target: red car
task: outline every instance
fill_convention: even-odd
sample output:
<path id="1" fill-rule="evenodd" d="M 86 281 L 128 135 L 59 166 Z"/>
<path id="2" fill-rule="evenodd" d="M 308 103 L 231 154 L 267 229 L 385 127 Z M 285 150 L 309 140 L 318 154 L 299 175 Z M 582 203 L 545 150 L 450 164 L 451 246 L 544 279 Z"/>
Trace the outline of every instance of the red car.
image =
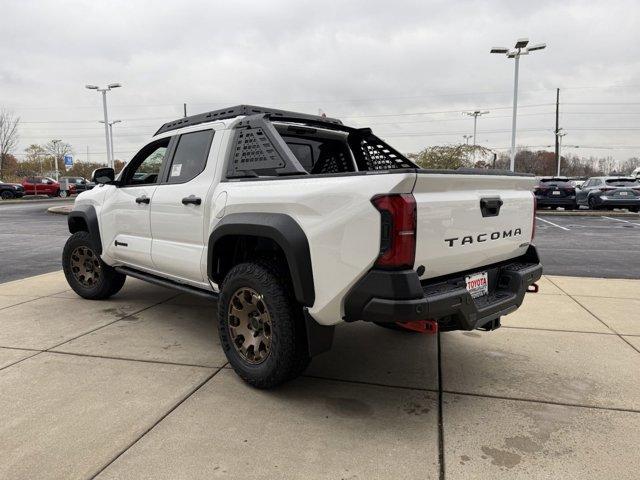
<path id="1" fill-rule="evenodd" d="M 61 195 L 60 184 L 51 178 L 47 177 L 28 177 L 23 180 L 22 185 L 26 195 L 46 195 L 50 197 L 59 196 Z M 75 193 L 75 186 L 70 184 L 68 195 Z"/>

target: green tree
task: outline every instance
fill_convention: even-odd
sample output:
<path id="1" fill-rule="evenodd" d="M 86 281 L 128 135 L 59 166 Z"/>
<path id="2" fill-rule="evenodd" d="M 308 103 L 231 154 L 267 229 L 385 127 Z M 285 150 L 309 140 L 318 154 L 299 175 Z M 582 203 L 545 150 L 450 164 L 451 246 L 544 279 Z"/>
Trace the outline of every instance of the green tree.
<path id="1" fill-rule="evenodd" d="M 470 168 L 474 166 L 474 152 L 477 158 L 481 158 L 492 155 L 490 150 L 480 146 L 475 146 L 463 144 L 457 145 L 434 146 L 428 147 L 416 154 L 409 154 L 409 158 L 423 168 L 428 169 L 444 169 L 455 170 L 461 168 Z"/>

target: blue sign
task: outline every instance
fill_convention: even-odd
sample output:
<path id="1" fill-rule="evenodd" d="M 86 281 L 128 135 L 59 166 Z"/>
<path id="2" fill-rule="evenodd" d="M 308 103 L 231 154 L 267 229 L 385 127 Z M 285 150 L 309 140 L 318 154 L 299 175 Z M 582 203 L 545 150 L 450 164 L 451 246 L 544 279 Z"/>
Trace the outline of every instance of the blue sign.
<path id="1" fill-rule="evenodd" d="M 64 164 L 66 167 L 70 167 L 73 166 L 73 159 L 72 155 L 68 154 L 67 154 L 65 155 L 64 156 Z"/>

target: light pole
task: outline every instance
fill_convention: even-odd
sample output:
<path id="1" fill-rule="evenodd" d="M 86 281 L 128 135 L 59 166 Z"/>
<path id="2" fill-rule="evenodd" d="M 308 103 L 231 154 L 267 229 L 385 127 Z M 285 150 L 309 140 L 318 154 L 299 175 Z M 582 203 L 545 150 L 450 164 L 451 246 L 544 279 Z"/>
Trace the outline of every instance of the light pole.
<path id="1" fill-rule="evenodd" d="M 103 107 L 105 130 L 105 135 L 107 154 L 107 165 L 113 168 L 113 161 L 111 147 L 111 143 L 109 137 L 109 125 L 107 109 L 106 92 L 112 89 L 116 88 L 121 87 L 121 83 L 111 83 L 104 88 L 100 88 L 95 85 L 86 85 L 85 87 L 91 90 L 95 90 L 102 93 Z"/>
<path id="2" fill-rule="evenodd" d="M 489 113 L 489 111 L 483 111 L 475 110 L 477 111 L 469 112 L 465 112 L 466 115 L 474 117 L 474 121 L 473 140 L 473 146 L 477 145 L 476 144 L 476 143 L 477 121 L 478 117 Z"/>
<path id="3" fill-rule="evenodd" d="M 530 52 L 546 48 L 546 44 L 542 43 L 528 46 L 529 42 L 527 38 L 517 39 L 515 46 L 511 49 L 503 47 L 493 47 L 490 52 L 491 53 L 506 54 L 507 58 L 515 58 L 514 87 L 513 107 L 512 130 L 510 161 L 510 170 L 515 172 L 515 149 L 516 127 L 517 105 L 518 78 L 519 72 L 519 60 L 521 55 L 528 55 Z"/>
<path id="4" fill-rule="evenodd" d="M 557 176 L 559 177 L 561 173 L 561 155 L 562 137 L 564 137 L 567 133 L 562 129 L 564 128 L 559 128 L 557 132 L 556 131 L 556 136 L 558 140 L 558 157 Z"/>
<path id="5" fill-rule="evenodd" d="M 115 168 L 114 161 L 115 163 L 115 156 L 113 140 L 113 125 L 117 123 L 121 123 L 121 120 L 114 120 L 110 122 L 109 123 L 109 131 L 110 147 L 112 159 L 112 163 L 113 163 L 112 167 Z M 99 121 L 99 123 L 104 123 L 104 121 Z"/>
<path id="6" fill-rule="evenodd" d="M 58 154 L 57 149 L 57 144 L 61 142 L 61 140 L 59 139 L 55 139 L 50 142 L 53 144 L 54 163 L 55 171 L 55 178 L 56 182 L 57 182 L 59 178 L 58 163 L 58 159 L 57 154 Z"/>
<path id="7" fill-rule="evenodd" d="M 468 145 L 469 143 L 469 139 L 473 137 L 472 135 L 463 135 L 463 137 L 465 140 L 465 144 Z"/>

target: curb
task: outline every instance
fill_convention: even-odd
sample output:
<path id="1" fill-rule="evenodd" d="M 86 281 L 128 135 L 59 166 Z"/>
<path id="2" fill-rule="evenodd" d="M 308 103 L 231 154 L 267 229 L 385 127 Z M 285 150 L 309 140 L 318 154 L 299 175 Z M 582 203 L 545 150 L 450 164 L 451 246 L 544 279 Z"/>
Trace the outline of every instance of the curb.
<path id="1" fill-rule="evenodd" d="M 63 205 L 65 206 L 61 206 L 51 207 L 47 209 L 47 212 L 51 214 L 62 215 L 68 215 L 71 211 L 73 209 L 73 205 Z"/>
<path id="2" fill-rule="evenodd" d="M 536 216 L 567 216 L 590 217 L 601 217 L 605 216 L 610 217 L 623 217 L 640 218 L 640 214 L 626 211 L 613 211 L 603 210 L 593 211 L 591 210 L 575 211 L 541 210 L 537 210 Z"/>
<path id="3" fill-rule="evenodd" d="M 45 203 L 58 202 L 62 203 L 74 201 L 76 197 L 60 198 L 47 198 L 27 199 L 21 198 L 23 199 L 4 200 L 0 201 L 0 205 L 23 204 L 23 205 L 30 204 Z"/>

